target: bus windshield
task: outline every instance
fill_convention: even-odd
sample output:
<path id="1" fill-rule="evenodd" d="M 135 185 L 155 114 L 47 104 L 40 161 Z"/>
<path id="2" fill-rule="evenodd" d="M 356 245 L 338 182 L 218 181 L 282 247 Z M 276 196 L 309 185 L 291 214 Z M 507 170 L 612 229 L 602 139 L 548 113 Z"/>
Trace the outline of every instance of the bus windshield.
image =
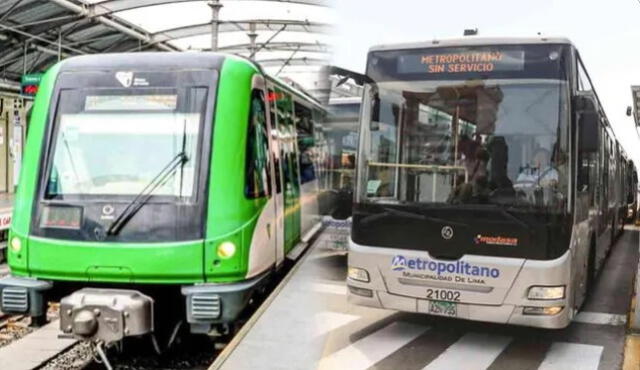
<path id="1" fill-rule="evenodd" d="M 517 207 L 543 208 L 560 212 L 566 209 L 568 194 L 568 95 L 566 81 L 550 79 L 488 79 L 460 81 L 387 81 L 368 85 L 365 94 L 365 107 L 362 121 L 357 202 L 404 204 L 416 203 L 436 205 L 471 204 L 493 204 Z"/>

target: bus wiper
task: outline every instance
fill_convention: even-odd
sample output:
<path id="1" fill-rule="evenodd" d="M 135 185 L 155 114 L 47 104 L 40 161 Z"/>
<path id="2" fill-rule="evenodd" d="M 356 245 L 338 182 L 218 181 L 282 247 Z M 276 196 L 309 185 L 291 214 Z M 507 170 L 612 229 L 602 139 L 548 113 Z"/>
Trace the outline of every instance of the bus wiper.
<path id="1" fill-rule="evenodd" d="M 140 209 L 148 201 L 155 190 L 161 185 L 165 183 L 168 179 L 177 169 L 185 164 L 189 159 L 183 150 L 175 156 L 143 189 L 126 207 L 109 226 L 107 231 L 107 235 L 117 235 L 126 224 Z"/>
<path id="2" fill-rule="evenodd" d="M 381 208 L 385 211 L 385 213 L 403 217 L 429 221 L 439 223 L 447 224 L 465 227 L 469 225 L 456 221 L 447 220 L 442 218 L 436 217 L 427 216 L 422 213 L 413 211 L 405 210 L 400 210 L 392 208 L 386 207 Z M 376 218 L 375 215 L 369 217 Z M 368 218 L 367 221 L 371 221 Z"/>

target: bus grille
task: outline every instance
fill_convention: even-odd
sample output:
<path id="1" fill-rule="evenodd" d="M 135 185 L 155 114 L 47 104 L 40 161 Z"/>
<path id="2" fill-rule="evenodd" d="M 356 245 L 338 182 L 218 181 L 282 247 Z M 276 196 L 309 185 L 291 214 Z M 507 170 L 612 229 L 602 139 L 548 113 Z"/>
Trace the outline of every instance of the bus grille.
<path id="1" fill-rule="evenodd" d="M 26 312 L 28 309 L 28 292 L 26 288 L 11 287 L 7 287 L 2 290 L 1 305 L 3 311 L 8 312 Z"/>
<path id="2" fill-rule="evenodd" d="M 221 303 L 219 295 L 193 295 L 191 299 L 191 314 L 193 318 L 206 320 L 207 319 L 216 319 L 220 317 L 221 311 Z"/>

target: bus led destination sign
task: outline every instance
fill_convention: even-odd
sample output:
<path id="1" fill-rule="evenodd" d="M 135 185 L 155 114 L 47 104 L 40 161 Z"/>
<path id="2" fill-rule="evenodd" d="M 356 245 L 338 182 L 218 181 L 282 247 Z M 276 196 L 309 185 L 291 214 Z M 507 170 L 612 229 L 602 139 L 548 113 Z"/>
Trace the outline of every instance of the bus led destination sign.
<path id="1" fill-rule="evenodd" d="M 433 74 L 452 73 L 473 73 L 507 71 L 522 71 L 524 67 L 525 56 L 523 50 L 476 50 L 472 51 L 466 50 L 452 50 L 448 52 L 439 52 L 436 48 L 420 54 L 405 55 L 398 57 L 398 72 L 402 74 L 423 73 Z"/>

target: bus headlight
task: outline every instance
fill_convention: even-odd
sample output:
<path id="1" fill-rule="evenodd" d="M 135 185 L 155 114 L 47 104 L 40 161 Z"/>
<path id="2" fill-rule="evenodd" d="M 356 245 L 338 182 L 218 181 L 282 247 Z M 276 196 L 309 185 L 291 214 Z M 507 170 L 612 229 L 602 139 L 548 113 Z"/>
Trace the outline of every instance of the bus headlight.
<path id="1" fill-rule="evenodd" d="M 528 299 L 535 300 L 554 300 L 563 299 L 565 296 L 565 286 L 531 286 L 528 292 Z"/>
<path id="2" fill-rule="evenodd" d="M 354 267 L 348 267 L 348 277 L 351 279 L 356 281 L 369 282 L 369 275 L 367 271 L 363 269 Z"/>
<path id="3" fill-rule="evenodd" d="M 20 238 L 15 236 L 11 238 L 10 243 L 10 247 L 13 252 L 18 253 L 21 251 L 22 245 L 21 240 L 19 239 Z"/>
<path id="4" fill-rule="evenodd" d="M 234 256 L 237 250 L 236 246 L 233 242 L 229 241 L 225 241 L 218 246 L 217 250 L 217 254 L 220 258 L 224 259 L 228 259 Z"/>

